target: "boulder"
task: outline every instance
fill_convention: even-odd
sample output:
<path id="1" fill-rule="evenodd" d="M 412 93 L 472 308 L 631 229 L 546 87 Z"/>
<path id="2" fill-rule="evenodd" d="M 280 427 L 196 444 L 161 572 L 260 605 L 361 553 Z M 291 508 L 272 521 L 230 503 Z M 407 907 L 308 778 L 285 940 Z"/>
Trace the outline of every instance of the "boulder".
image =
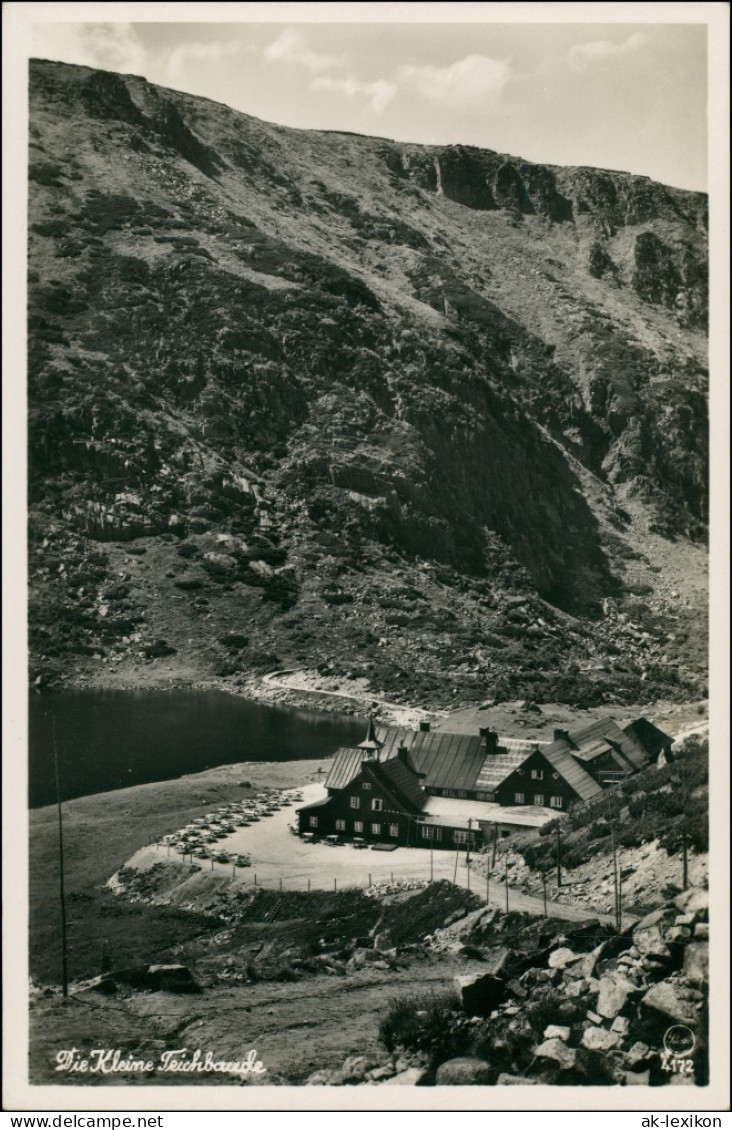
<path id="1" fill-rule="evenodd" d="M 650 1070 L 642 1072 L 624 1071 L 622 1074 L 623 1085 L 630 1086 L 636 1085 L 641 1086 L 648 1086 L 650 1081 Z"/>
<path id="2" fill-rule="evenodd" d="M 691 938 L 692 934 L 691 929 L 687 926 L 679 925 L 675 925 L 665 931 L 665 940 L 667 943 L 678 942 L 682 943 Z"/>
<path id="3" fill-rule="evenodd" d="M 505 976 L 512 962 L 516 955 L 513 951 L 505 947 L 501 947 L 496 949 L 487 951 L 484 955 L 484 959 L 486 963 L 486 971 L 495 976 Z"/>
<path id="4" fill-rule="evenodd" d="M 581 1042 L 584 1047 L 592 1051 L 605 1052 L 617 1047 L 620 1042 L 620 1037 L 617 1033 L 598 1027 L 589 1027 L 584 1031 Z"/>
<path id="5" fill-rule="evenodd" d="M 653 985 L 644 995 L 641 1002 L 644 1006 L 662 1014 L 663 1016 L 682 1023 L 693 1024 L 697 1019 L 691 1004 L 682 994 L 681 987 L 678 982 L 667 980 Z"/>
<path id="6" fill-rule="evenodd" d="M 355 1055 L 347 1058 L 341 1067 L 333 1074 L 332 1085 L 343 1085 L 356 1084 L 361 1082 L 365 1079 L 367 1074 L 374 1066 L 373 1061 L 368 1059 L 364 1056 Z"/>
<path id="7" fill-rule="evenodd" d="M 628 1017 L 617 1015 L 610 1026 L 611 1031 L 615 1032 L 622 1037 L 626 1036 L 628 1034 L 630 1023 Z"/>
<path id="8" fill-rule="evenodd" d="M 626 1065 L 632 1069 L 639 1068 L 645 1065 L 653 1054 L 650 1047 L 642 1041 L 636 1041 L 626 1054 L 625 1061 Z"/>
<path id="9" fill-rule="evenodd" d="M 551 1060 L 556 1063 L 564 1070 L 572 1069 L 575 1065 L 576 1057 L 576 1050 L 568 1047 L 562 1039 L 554 1037 L 547 1039 L 535 1049 L 535 1056 Z"/>
<path id="10" fill-rule="evenodd" d="M 385 930 L 376 934 L 374 938 L 373 946 L 374 950 L 383 951 L 393 948 L 392 937 L 390 931 Z"/>
<path id="11" fill-rule="evenodd" d="M 436 1086 L 451 1085 L 481 1085 L 489 1084 L 493 1081 L 494 1073 L 487 1061 L 474 1057 L 465 1056 L 451 1059 L 441 1064 L 437 1071 L 435 1080 Z"/>
<path id="12" fill-rule="evenodd" d="M 666 958 L 670 957 L 670 951 L 665 942 L 663 929 L 659 921 L 648 921 L 655 916 L 650 915 L 635 926 L 633 933 L 633 941 L 642 958 L 650 956 L 657 958 L 662 957 Z"/>
<path id="13" fill-rule="evenodd" d="M 674 898 L 674 905 L 681 913 L 694 915 L 695 919 L 705 919 L 708 917 L 709 905 L 709 892 L 700 888 L 689 888 Z"/>
<path id="14" fill-rule="evenodd" d="M 684 913 L 676 916 L 674 922 L 674 926 L 686 926 L 693 927 L 695 919 L 695 915 L 692 913 Z"/>
<path id="15" fill-rule="evenodd" d="M 686 978 L 691 984 L 697 986 L 707 984 L 709 980 L 709 945 L 707 941 L 692 941 L 686 947 L 684 953 L 683 973 Z"/>
<path id="16" fill-rule="evenodd" d="M 468 1016 L 490 1016 L 491 1012 L 496 1009 L 503 999 L 505 991 L 505 981 L 490 974 L 479 973 L 454 977 L 454 981 L 463 1009 Z"/>
<path id="17" fill-rule="evenodd" d="M 527 1078 L 520 1076 L 512 1075 L 508 1073 L 500 1073 L 496 1081 L 496 1085 L 519 1085 L 538 1085 L 538 1081 L 533 1079 Z"/>
<path id="18" fill-rule="evenodd" d="M 577 960 L 580 955 L 575 954 L 572 950 L 567 947 L 560 947 L 552 952 L 549 956 L 547 963 L 549 969 L 562 969 L 568 964 Z"/>
<path id="19" fill-rule="evenodd" d="M 558 1039 L 567 1042 L 570 1037 L 570 1027 L 552 1024 L 545 1029 L 543 1036 L 544 1040 Z"/>
<path id="20" fill-rule="evenodd" d="M 426 1070 L 422 1068 L 412 1067 L 405 1070 L 385 1080 L 382 1085 L 411 1086 L 415 1086 L 420 1084 L 426 1075 Z"/>
<path id="21" fill-rule="evenodd" d="M 625 1006 L 629 996 L 638 990 L 633 984 L 619 973 L 604 975 L 600 981 L 600 988 L 597 1002 L 594 1010 L 603 1017 L 611 1019 L 617 1016 Z"/>
<path id="22" fill-rule="evenodd" d="M 571 999 L 576 999 L 583 995 L 587 990 L 587 981 L 580 979 L 569 981 L 564 988 L 564 995 Z"/>
<path id="23" fill-rule="evenodd" d="M 694 938 L 698 940 L 709 940 L 709 926 L 708 922 L 698 922 L 694 927 Z"/>
<path id="24" fill-rule="evenodd" d="M 201 992 L 200 987 L 187 966 L 179 964 L 172 964 L 168 965 L 150 965 L 147 969 L 145 980 L 145 987 L 154 990 L 161 990 L 171 992 Z"/>

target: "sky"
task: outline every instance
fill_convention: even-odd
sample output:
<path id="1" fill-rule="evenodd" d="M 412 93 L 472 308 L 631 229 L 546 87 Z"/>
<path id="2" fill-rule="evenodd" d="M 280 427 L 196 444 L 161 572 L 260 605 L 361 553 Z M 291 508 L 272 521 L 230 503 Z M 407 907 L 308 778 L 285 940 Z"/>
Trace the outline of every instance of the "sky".
<path id="1" fill-rule="evenodd" d="M 479 22 L 303 22 L 298 9 L 296 22 L 199 22 L 32 23 L 32 55 L 140 75 L 153 82 L 215 100 L 267 121 L 302 128 L 341 129 L 419 143 L 468 144 L 557 165 L 586 165 L 627 171 L 682 188 L 707 189 L 707 129 L 706 26 L 702 23 L 491 23 L 487 15 Z M 129 6 L 135 15 L 160 9 L 154 4 Z M 254 5 L 210 5 L 208 10 L 251 9 Z M 487 14 L 497 6 L 482 4 L 471 8 Z M 337 16 L 349 5 L 326 6 Z M 87 11 L 118 7 L 84 5 Z M 263 6 L 264 14 L 283 5 Z"/>

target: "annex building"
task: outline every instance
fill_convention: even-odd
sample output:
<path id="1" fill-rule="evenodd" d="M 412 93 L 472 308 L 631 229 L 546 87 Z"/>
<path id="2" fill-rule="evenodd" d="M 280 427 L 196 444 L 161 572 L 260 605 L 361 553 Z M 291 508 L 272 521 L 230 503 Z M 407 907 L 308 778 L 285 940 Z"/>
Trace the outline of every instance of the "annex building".
<path id="1" fill-rule="evenodd" d="M 447 848 L 479 846 L 495 836 L 538 827 L 568 810 L 575 803 L 589 800 L 649 764 L 663 764 L 670 756 L 672 739 L 643 717 L 622 729 L 611 719 L 595 722 L 577 731 L 555 730 L 553 742 L 499 738 L 496 732 L 486 727 L 475 736 L 433 731 L 427 722 L 417 731 L 391 727 L 377 728 L 371 719 L 365 739 L 358 747 L 338 749 L 324 784 L 326 796 L 298 810 L 298 834 L 323 838 L 329 836 L 375 844 Z"/>

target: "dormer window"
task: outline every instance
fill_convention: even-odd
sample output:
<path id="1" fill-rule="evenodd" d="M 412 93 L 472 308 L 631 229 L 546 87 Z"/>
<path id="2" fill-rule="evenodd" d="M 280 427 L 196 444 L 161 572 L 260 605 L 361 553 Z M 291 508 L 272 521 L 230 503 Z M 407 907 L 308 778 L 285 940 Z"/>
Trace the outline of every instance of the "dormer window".
<path id="1" fill-rule="evenodd" d="M 363 781 L 361 786 L 363 790 L 370 790 L 372 785 L 368 782 Z"/>

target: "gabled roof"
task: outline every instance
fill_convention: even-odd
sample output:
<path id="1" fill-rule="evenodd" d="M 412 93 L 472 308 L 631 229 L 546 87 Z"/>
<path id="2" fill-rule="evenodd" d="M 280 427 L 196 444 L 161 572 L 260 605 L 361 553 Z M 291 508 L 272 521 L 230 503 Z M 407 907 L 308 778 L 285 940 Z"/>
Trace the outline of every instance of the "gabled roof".
<path id="1" fill-rule="evenodd" d="M 346 787 L 359 773 L 366 754 L 362 748 L 339 748 L 336 753 L 329 772 L 324 784 L 327 789 L 341 789 Z"/>
<path id="2" fill-rule="evenodd" d="M 413 763 L 420 774 L 425 774 L 422 783 L 425 788 L 451 789 L 473 791 L 485 757 L 484 743 L 480 736 L 461 735 L 444 732 L 423 731 L 389 728 L 377 730 L 377 737 L 383 742 L 382 753 L 382 762 L 395 756 L 400 747 L 408 748 Z"/>
<path id="3" fill-rule="evenodd" d="M 615 750 L 624 758 L 630 770 L 641 769 L 648 762 L 648 754 L 633 734 L 624 731 L 611 719 L 601 719 L 579 730 L 570 732 L 569 737 L 573 755 L 583 761 L 589 762 L 609 750 Z"/>
<path id="4" fill-rule="evenodd" d="M 646 718 L 642 716 L 623 728 L 623 733 L 637 741 L 650 757 L 656 758 L 660 752 L 670 747 L 673 740 L 671 736 L 667 734 Z"/>
<path id="5" fill-rule="evenodd" d="M 421 811 L 426 800 L 426 795 L 420 786 L 418 778 L 400 758 L 396 757 L 384 762 L 369 763 L 369 767 L 380 782 L 385 781 L 389 789 L 395 794 L 397 799 L 403 799 L 407 806 L 413 808 L 417 811 Z"/>
<path id="6" fill-rule="evenodd" d="M 476 782 L 476 789 L 482 791 L 494 791 L 506 777 L 523 763 L 537 747 L 541 750 L 546 743 L 535 742 L 527 739 L 502 739 L 497 752 L 487 755 Z"/>
<path id="7" fill-rule="evenodd" d="M 602 788 L 587 771 L 569 748 L 565 740 L 561 739 L 544 747 L 541 751 L 545 758 L 579 796 L 583 800 L 587 800 L 603 792 Z"/>

